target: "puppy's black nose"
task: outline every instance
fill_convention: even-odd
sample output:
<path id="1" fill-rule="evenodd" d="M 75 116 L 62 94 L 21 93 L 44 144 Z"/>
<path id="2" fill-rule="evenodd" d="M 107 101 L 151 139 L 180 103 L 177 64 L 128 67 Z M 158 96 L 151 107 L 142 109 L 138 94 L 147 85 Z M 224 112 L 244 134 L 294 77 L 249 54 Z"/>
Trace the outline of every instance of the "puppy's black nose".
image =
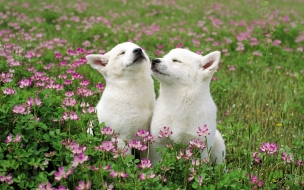
<path id="1" fill-rule="evenodd" d="M 142 53 L 142 49 L 141 48 L 137 48 L 133 50 L 133 53 L 138 54 Z"/>
<path id="2" fill-rule="evenodd" d="M 161 60 L 157 58 L 152 60 L 152 65 L 154 65 L 161 62 Z"/>

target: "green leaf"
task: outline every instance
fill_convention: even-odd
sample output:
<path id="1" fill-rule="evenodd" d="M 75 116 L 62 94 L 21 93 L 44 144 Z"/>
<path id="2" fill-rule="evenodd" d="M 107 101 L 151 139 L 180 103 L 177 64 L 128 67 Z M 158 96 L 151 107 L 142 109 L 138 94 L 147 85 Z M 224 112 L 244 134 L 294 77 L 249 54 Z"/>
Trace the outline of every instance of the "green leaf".
<path id="1" fill-rule="evenodd" d="M 199 188 L 197 187 L 199 186 L 197 182 L 194 182 L 192 185 L 193 188 L 195 189 Z"/>

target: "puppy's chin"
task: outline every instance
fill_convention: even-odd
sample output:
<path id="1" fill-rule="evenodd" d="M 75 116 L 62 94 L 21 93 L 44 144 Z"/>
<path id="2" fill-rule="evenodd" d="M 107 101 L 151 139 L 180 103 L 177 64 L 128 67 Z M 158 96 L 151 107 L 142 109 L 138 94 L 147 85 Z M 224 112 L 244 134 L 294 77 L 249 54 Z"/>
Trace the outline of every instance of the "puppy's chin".
<path id="1" fill-rule="evenodd" d="M 157 79 L 157 76 L 164 77 L 165 76 L 169 76 L 169 75 L 160 71 L 156 68 L 152 68 L 151 70 L 152 70 L 153 77 L 154 75 Z"/>
<path id="2" fill-rule="evenodd" d="M 136 57 L 133 62 L 132 64 L 136 64 L 141 63 L 147 60 L 146 59 L 143 55 Z"/>
<path id="3" fill-rule="evenodd" d="M 127 67 L 139 65 L 145 62 L 146 61 L 148 60 L 143 56 L 137 56 L 139 57 L 135 57 L 133 61 L 131 61 L 128 65 L 127 63 Z"/>

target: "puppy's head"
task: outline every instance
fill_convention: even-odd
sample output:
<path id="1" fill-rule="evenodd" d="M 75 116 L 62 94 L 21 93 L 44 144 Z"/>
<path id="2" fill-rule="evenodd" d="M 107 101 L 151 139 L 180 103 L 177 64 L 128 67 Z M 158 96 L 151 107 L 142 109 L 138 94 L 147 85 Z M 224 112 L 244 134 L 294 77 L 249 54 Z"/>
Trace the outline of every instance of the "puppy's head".
<path id="1" fill-rule="evenodd" d="M 152 68 L 153 76 L 161 82 L 169 84 L 173 84 L 178 85 L 178 84 L 187 85 L 191 85 L 204 83 L 209 84 L 214 73 L 217 70 L 220 58 L 220 52 L 216 51 L 203 56 L 197 54 L 185 49 L 181 49 L 177 48 L 172 50 L 166 55 L 162 58 L 153 59 L 151 67 Z"/>
<path id="2" fill-rule="evenodd" d="M 98 54 L 91 54 L 86 56 L 86 58 L 91 67 L 95 69 L 101 73 L 106 78 L 113 77 L 111 78 L 128 77 L 132 78 L 145 73 L 149 73 L 150 62 L 148 57 L 142 48 L 137 45 L 130 42 L 124 42 L 116 46 L 111 50 L 104 55 Z"/>

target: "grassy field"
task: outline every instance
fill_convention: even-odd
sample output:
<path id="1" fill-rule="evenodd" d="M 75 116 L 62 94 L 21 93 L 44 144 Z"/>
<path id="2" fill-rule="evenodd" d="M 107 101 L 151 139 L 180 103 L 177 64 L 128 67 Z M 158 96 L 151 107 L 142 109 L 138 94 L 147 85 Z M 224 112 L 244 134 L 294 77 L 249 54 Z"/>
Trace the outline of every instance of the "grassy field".
<path id="1" fill-rule="evenodd" d="M 0 0 L 0 189 L 177 189 L 304 189 L 304 22 L 304 3 L 300 0 L 259 0 L 220 0 L 216 1 L 166 0 L 127 0 L 95 1 L 91 0 L 49 1 L 20 0 L 16 1 Z M 120 152 L 99 150 L 110 137 L 100 133 L 103 126 L 98 124 L 94 108 L 101 96 L 105 83 L 102 77 L 86 63 L 85 55 L 91 53 L 105 53 L 116 45 L 126 41 L 132 41 L 145 49 L 151 59 L 161 57 L 176 47 L 186 48 L 203 55 L 215 50 L 222 51 L 220 67 L 211 84 L 211 92 L 217 107 L 218 128 L 223 135 L 227 148 L 226 164 L 214 166 L 207 163 L 193 164 L 198 155 L 190 159 L 178 160 L 179 145 L 164 150 L 167 154 L 163 162 L 151 167 L 144 168 L 137 165 L 149 162 L 143 158 L 138 160 L 131 156 L 125 156 Z M 94 121 L 94 137 L 86 133 L 90 121 Z M 155 90 L 158 95 L 158 83 L 155 79 Z"/>

